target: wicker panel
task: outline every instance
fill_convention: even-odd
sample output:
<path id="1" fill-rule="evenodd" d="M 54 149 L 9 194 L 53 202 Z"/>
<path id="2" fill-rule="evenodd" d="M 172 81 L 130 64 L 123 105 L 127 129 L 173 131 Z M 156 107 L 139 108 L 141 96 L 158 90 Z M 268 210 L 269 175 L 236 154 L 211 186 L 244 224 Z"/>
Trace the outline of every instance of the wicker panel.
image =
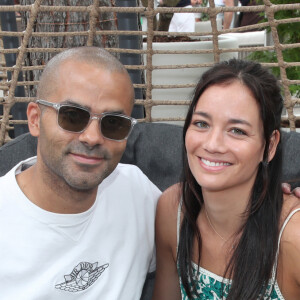
<path id="1" fill-rule="evenodd" d="M 27 103 L 35 99 L 35 92 L 41 72 L 45 64 L 52 56 L 66 48 L 83 45 L 92 45 L 104 47 L 116 56 L 123 54 L 140 54 L 142 58 L 142 64 L 126 66 L 128 70 L 142 70 L 144 83 L 135 84 L 135 88 L 143 89 L 143 99 L 136 99 L 136 104 L 144 106 L 145 110 L 145 117 L 139 120 L 142 122 L 173 121 L 184 121 L 184 114 L 178 115 L 172 108 L 186 108 L 191 98 L 191 92 L 195 86 L 195 80 L 187 82 L 183 78 L 193 72 L 200 75 L 202 70 L 231 55 L 249 60 L 249 53 L 254 53 L 258 51 L 268 51 L 276 56 L 276 61 L 263 64 L 270 67 L 279 67 L 286 113 L 282 118 L 282 125 L 293 130 L 300 126 L 299 98 L 300 78 L 289 79 L 287 75 L 287 69 L 293 67 L 300 69 L 300 61 L 285 61 L 283 52 L 288 49 L 300 49 L 300 40 L 293 43 L 281 43 L 277 28 L 281 24 L 300 24 L 300 3 L 274 5 L 270 0 L 263 0 L 261 5 L 243 7 L 239 6 L 231 7 L 215 7 L 213 0 L 209 0 L 210 7 L 181 8 L 163 7 L 154 7 L 154 0 L 149 0 L 146 8 L 140 4 L 135 7 L 116 7 L 113 0 L 69 1 L 51 1 L 52 5 L 47 5 L 50 1 L 34 0 L 30 1 L 20 0 L 22 5 L 0 6 L 0 12 L 13 12 L 17 14 L 18 31 L 0 31 L 0 81 L 0 109 L 3 108 L 3 114 L 0 118 L 1 125 L 0 138 L 0 146 L 10 139 L 8 132 L 16 124 L 26 124 L 26 120 L 13 119 L 11 109 L 17 103 Z M 196 13 L 207 13 L 211 24 L 210 31 L 183 33 L 169 33 L 165 31 L 155 31 L 153 27 L 157 14 L 175 13 L 173 12 Z M 218 13 L 231 11 L 235 14 L 249 11 L 264 12 L 267 21 L 246 27 L 235 28 L 224 30 L 218 28 L 216 18 Z M 164 49 L 158 49 L 153 40 L 160 36 L 187 36 L 193 39 L 201 39 L 212 44 L 206 49 L 190 49 L 186 46 L 184 50 Z M 249 34 L 245 30 L 264 30 L 270 28 L 264 43 L 229 46 L 222 46 L 222 39 L 226 39 L 230 35 L 243 32 L 243 36 Z M 117 31 L 117 13 L 134 13 L 144 20 L 143 30 L 133 31 Z M 140 49 L 123 49 L 118 46 L 118 39 L 120 35 L 136 36 L 140 37 L 141 45 Z M 182 80 L 175 84 L 155 81 L 155 77 L 160 71 L 172 73 L 173 70 L 182 71 Z M 198 62 L 169 63 L 166 58 L 166 63 L 160 65 L 156 63 L 156 59 L 160 54 L 167 58 L 173 55 L 187 57 L 191 55 L 199 57 Z M 18 37 L 20 44 L 19 48 L 4 49 L 2 41 L 4 37 Z M 277 20 L 275 12 L 290 10 L 297 12 L 296 17 Z M 5 64 L 4 55 L 11 53 L 16 54 L 16 62 L 14 66 L 10 67 Z M 24 86 L 25 97 L 15 97 L 16 88 Z M 185 97 L 176 97 L 177 91 L 186 91 Z M 298 87 L 298 92 L 291 93 L 291 85 Z M 159 115 L 160 108 L 166 112 L 163 116 Z M 208 57 L 205 62 L 201 61 L 200 57 Z M 146 42 L 142 46 L 142 38 L 146 38 Z M 8 80 L 7 73 L 11 74 Z"/>

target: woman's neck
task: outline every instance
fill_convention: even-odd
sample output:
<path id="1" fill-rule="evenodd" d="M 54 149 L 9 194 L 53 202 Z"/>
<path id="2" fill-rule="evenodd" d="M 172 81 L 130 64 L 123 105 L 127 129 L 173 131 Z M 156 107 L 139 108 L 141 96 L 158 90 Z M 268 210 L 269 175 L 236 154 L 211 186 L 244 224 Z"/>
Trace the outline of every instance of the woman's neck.
<path id="1" fill-rule="evenodd" d="M 203 214 L 213 231 L 223 238 L 225 240 L 227 240 L 238 233 L 241 227 L 245 223 L 245 219 L 247 216 L 247 207 L 250 199 L 251 189 L 243 187 L 244 188 L 236 188 L 224 191 L 209 191 L 202 189 L 204 204 L 205 214 Z"/>

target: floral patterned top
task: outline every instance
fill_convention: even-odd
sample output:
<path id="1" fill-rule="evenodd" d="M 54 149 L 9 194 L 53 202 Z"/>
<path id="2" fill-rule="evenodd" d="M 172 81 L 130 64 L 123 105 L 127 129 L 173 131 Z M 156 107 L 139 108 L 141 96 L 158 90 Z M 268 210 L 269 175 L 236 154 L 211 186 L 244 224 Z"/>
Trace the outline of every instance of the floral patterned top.
<path id="1" fill-rule="evenodd" d="M 197 273 L 198 266 L 193 262 L 193 275 L 198 279 L 197 286 L 197 291 L 200 296 L 199 297 L 195 296 L 191 299 L 202 300 L 223 300 L 227 298 L 230 288 L 232 280 L 224 278 L 209 271 L 203 268 L 199 267 L 199 271 Z M 263 299 L 277 299 L 284 300 L 276 280 L 277 259 L 279 252 L 279 246 L 282 234 L 285 227 L 288 222 L 293 215 L 298 211 L 300 211 L 300 207 L 291 212 L 285 221 L 280 231 L 278 242 L 277 251 L 272 273 L 272 277 L 269 284 L 265 295 Z M 182 202 L 178 207 L 177 228 L 177 243 L 179 242 L 179 238 L 180 218 Z M 182 300 L 189 300 L 183 287 L 180 279 L 180 285 Z"/>
<path id="2" fill-rule="evenodd" d="M 226 299 L 231 285 L 231 280 L 226 279 L 211 272 L 205 269 L 200 267 L 197 274 L 197 265 L 193 265 L 194 274 L 198 277 L 197 288 L 197 292 L 199 293 L 199 297 L 195 296 L 191 299 L 204 300 L 222 300 Z M 284 300 L 276 281 L 273 290 L 272 288 L 272 284 L 269 285 L 267 290 L 266 295 L 263 299 L 273 300 L 274 299 L 279 299 Z M 186 294 L 182 284 L 180 284 L 182 300 L 190 300 Z"/>

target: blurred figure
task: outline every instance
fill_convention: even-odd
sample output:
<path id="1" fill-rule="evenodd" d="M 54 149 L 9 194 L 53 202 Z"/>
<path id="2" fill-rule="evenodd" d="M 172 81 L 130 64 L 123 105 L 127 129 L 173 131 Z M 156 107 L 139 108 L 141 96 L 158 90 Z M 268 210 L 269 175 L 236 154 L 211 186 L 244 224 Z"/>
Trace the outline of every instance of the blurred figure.
<path id="1" fill-rule="evenodd" d="M 223 22 L 223 29 L 229 29 L 232 21 L 233 16 L 233 12 L 226 12 L 224 13 L 220 13 L 217 15 L 217 19 L 222 18 Z M 233 7 L 234 5 L 234 0 L 214 0 L 216 8 L 217 7 Z"/>
<path id="2" fill-rule="evenodd" d="M 169 32 L 194 32 L 195 30 L 195 14 L 193 13 L 174 13 L 174 14 L 171 20 L 169 28 Z M 176 7 L 193 8 L 191 7 L 202 3 L 202 0 L 180 0 Z"/>
<path id="3" fill-rule="evenodd" d="M 235 27 L 241 27 L 256 24 L 263 20 L 263 16 L 258 12 L 240 12 L 239 16 L 236 23 Z M 255 0 L 239 0 L 242 6 L 256 6 L 257 4 Z M 259 29 L 250 29 L 246 30 L 244 31 L 255 31 Z"/>
<path id="4" fill-rule="evenodd" d="M 173 16 L 173 13 L 160 13 L 159 15 L 159 19 L 157 29 L 159 31 L 168 31 L 171 20 Z M 180 0 L 159 0 L 159 6 L 162 7 L 176 7 Z"/>

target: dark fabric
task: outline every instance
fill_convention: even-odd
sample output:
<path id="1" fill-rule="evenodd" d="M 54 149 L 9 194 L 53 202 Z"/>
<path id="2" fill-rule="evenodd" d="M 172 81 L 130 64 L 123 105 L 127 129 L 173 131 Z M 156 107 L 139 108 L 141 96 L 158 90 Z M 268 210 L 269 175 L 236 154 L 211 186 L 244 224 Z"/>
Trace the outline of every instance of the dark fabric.
<path id="1" fill-rule="evenodd" d="M 37 143 L 37 139 L 33 137 L 28 133 L 19 136 L 11 141 L 0 148 L 0 176 L 3 176 L 5 174 L 14 166 L 19 162 L 28 158 L 36 155 Z"/>
<path id="2" fill-rule="evenodd" d="M 180 0 L 164 0 L 162 4 L 159 4 L 159 6 L 166 7 L 176 7 Z"/>
<path id="3" fill-rule="evenodd" d="M 300 187 L 300 133 L 292 132 L 288 133 L 284 132 L 282 133 L 283 153 L 283 182 L 287 182 L 291 184 L 292 188 Z"/>
<path id="4" fill-rule="evenodd" d="M 263 16 L 261 16 L 259 12 L 240 12 L 239 16 L 237 20 L 235 28 L 236 27 L 240 27 L 257 24 L 262 20 L 263 20 Z M 240 0 L 242 6 L 256 6 L 257 4 L 255 0 Z M 260 29 L 255 29 L 249 30 L 250 29 L 243 31 L 245 32 L 251 31 L 256 31 Z"/>
<path id="5" fill-rule="evenodd" d="M 243 6 L 247 6 L 250 1 L 251 0 L 240 0 L 241 5 Z"/>
<path id="6" fill-rule="evenodd" d="M 148 273 L 143 289 L 142 293 L 141 300 L 151 300 L 152 298 L 154 286 L 155 278 L 155 272 L 151 272 L 153 273 Z"/>
<path id="7" fill-rule="evenodd" d="M 158 123 L 140 123 L 135 127 L 128 140 L 126 151 L 123 156 L 121 162 L 137 165 L 149 178 L 152 182 L 158 186 L 162 191 L 171 185 L 179 181 L 180 179 L 182 164 L 182 127 L 174 125 Z"/>
<path id="8" fill-rule="evenodd" d="M 178 4 L 177 3 L 176 7 L 184 7 L 190 5 L 191 5 L 191 1 L 189 0 L 180 0 Z"/>

